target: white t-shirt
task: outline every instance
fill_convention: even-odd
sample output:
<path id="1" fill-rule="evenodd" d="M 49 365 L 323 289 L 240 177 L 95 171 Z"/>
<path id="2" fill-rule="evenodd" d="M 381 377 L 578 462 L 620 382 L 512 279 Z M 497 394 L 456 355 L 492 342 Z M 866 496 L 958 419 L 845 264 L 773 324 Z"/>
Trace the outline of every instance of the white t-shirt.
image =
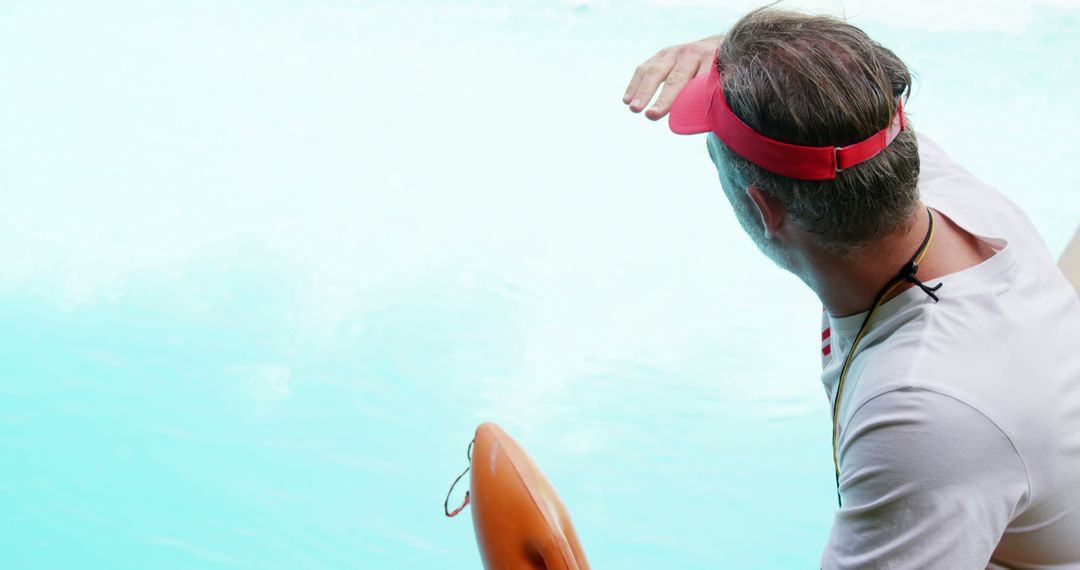
<path id="1" fill-rule="evenodd" d="M 977 266 L 927 282 L 942 283 L 937 304 L 916 286 L 908 289 L 881 306 L 857 351 L 846 380 L 839 413 L 840 507 L 821 561 L 822 568 L 981 569 L 985 568 L 1080 569 L 1080 301 L 1026 215 L 1014 204 L 952 161 L 935 143 L 920 134 L 921 173 L 919 187 L 923 202 L 990 245 L 997 253 Z M 825 315 L 823 326 L 823 382 L 831 403 L 843 360 L 866 313 L 840 318 Z"/>

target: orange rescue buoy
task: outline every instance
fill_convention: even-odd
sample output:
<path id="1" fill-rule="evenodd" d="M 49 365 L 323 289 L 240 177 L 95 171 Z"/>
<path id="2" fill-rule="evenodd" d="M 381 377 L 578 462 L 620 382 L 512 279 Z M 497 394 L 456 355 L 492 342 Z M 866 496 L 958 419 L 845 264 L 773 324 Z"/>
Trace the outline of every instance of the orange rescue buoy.
<path id="1" fill-rule="evenodd" d="M 477 428 L 470 458 L 471 482 L 465 501 L 472 504 L 474 528 L 484 567 L 488 570 L 588 570 L 588 564 L 567 511 L 555 491 L 536 465 L 516 441 L 494 423 L 484 423 Z M 452 513 L 447 509 L 447 516 L 454 516 L 460 508 Z"/>

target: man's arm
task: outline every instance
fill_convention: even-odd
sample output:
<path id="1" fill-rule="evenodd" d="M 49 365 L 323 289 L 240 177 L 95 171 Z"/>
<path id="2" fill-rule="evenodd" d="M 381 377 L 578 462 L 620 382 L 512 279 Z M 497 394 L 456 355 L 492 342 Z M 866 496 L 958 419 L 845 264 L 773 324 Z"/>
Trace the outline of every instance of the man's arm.
<path id="1" fill-rule="evenodd" d="M 1080 230 L 1078 230 L 1071 242 L 1067 247 L 1060 261 L 1060 266 L 1063 272 L 1080 294 Z"/>
<path id="2" fill-rule="evenodd" d="M 1025 466 L 1009 438 L 985 415 L 961 401 L 933 391 L 913 388 L 889 391 L 869 400 L 856 411 L 843 431 L 839 453 L 841 472 L 840 490 L 844 504 L 837 514 L 821 563 L 823 569 L 902 568 L 942 569 L 985 568 L 1011 518 L 1028 502 L 1028 481 Z"/>

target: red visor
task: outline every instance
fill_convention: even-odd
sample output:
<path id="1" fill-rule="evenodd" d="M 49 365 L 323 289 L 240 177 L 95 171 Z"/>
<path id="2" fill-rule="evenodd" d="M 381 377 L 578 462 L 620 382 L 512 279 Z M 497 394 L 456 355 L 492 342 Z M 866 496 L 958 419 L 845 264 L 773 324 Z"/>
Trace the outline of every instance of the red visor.
<path id="1" fill-rule="evenodd" d="M 833 180 L 838 172 L 870 159 L 887 147 L 904 128 L 902 105 L 898 102 L 897 112 L 889 126 L 860 142 L 844 147 L 814 147 L 795 145 L 771 139 L 760 134 L 740 120 L 729 108 L 723 93 L 718 69 L 713 65 L 709 73 L 695 78 L 686 85 L 673 104 L 669 117 L 669 126 L 676 134 L 696 134 L 712 131 L 734 152 L 768 171 L 791 178 L 806 180 Z"/>

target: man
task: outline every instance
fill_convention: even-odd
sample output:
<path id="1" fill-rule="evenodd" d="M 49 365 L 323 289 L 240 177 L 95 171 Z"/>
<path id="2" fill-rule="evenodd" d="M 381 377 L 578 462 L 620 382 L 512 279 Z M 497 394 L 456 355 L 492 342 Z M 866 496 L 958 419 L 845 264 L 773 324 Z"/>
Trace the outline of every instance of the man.
<path id="1" fill-rule="evenodd" d="M 1080 568 L 1080 301 L 1027 217 L 1017 206 L 952 161 L 934 142 L 913 130 L 901 108 L 910 86 L 910 72 L 897 56 L 842 20 L 764 8 L 744 16 L 726 35 L 661 51 L 636 71 L 623 100 L 639 113 L 663 81 L 665 89 L 647 115 L 655 121 L 669 112 L 671 130 L 685 134 L 708 132 L 708 150 L 739 221 L 758 247 L 780 266 L 801 278 L 823 301 L 823 382 L 833 407 L 839 509 L 821 561 L 822 568 Z"/>

